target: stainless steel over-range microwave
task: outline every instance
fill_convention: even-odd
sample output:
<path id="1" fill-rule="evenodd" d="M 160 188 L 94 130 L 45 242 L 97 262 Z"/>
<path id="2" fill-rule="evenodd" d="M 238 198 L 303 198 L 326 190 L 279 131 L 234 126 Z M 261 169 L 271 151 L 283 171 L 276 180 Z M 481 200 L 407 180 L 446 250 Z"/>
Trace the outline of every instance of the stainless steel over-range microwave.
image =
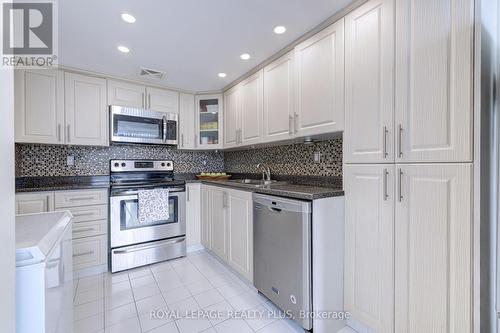
<path id="1" fill-rule="evenodd" d="M 173 113 L 168 113 L 129 107 L 117 106 L 110 106 L 110 134 L 111 142 L 121 143 L 156 144 L 177 145 L 177 141 L 178 115 Z"/>

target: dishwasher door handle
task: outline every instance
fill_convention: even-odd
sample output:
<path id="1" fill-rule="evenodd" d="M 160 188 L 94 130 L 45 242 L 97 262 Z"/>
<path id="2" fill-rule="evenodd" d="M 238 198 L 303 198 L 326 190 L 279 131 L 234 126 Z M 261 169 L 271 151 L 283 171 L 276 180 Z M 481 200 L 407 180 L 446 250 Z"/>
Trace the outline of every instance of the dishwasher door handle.
<path id="1" fill-rule="evenodd" d="M 281 213 L 282 211 L 282 209 L 273 207 L 269 207 L 268 205 L 268 210 L 275 213 Z"/>

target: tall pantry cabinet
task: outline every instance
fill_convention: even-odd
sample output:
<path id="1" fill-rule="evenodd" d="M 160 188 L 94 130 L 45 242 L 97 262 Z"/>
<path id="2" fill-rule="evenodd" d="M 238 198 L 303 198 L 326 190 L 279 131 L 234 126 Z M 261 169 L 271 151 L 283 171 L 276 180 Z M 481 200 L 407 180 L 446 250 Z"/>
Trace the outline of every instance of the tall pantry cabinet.
<path id="1" fill-rule="evenodd" d="M 352 313 L 351 326 L 380 333 L 393 332 L 472 332 L 472 120 L 472 67 L 474 8 L 473 0 L 370 0 L 345 17 L 346 66 L 345 75 L 346 111 L 344 141 L 346 221 L 345 310 Z"/>

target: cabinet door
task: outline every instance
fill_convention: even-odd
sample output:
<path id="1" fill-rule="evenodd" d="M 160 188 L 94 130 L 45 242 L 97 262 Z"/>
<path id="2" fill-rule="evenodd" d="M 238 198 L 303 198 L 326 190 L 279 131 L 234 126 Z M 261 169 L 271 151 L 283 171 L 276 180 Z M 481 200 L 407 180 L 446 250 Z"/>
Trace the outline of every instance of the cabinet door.
<path id="1" fill-rule="evenodd" d="M 194 149 L 195 133 L 195 99 L 194 95 L 182 93 L 180 95 L 180 106 L 179 122 L 180 140 L 178 148 L 183 149 Z"/>
<path id="2" fill-rule="evenodd" d="M 346 89 L 346 97 L 344 145 L 344 162 L 349 163 L 381 163 L 394 161 L 393 140 L 394 136 L 393 121 L 393 96 L 394 30 L 394 5 L 393 0 L 371 0 L 366 3 L 346 16 L 346 65 L 345 69 Z"/>
<path id="3" fill-rule="evenodd" d="M 65 73 L 65 96 L 66 134 L 66 143 L 81 145 L 100 145 L 105 146 L 109 144 L 108 135 L 108 114 L 106 98 L 106 80 L 100 78 L 90 77 L 78 74 L 69 73 Z"/>
<path id="4" fill-rule="evenodd" d="M 296 96 L 295 121 L 296 134 L 300 136 L 313 135 L 344 130 L 344 19 L 342 19 L 295 47 Z"/>
<path id="5" fill-rule="evenodd" d="M 130 106 L 128 107 L 145 108 L 146 106 L 146 90 L 144 86 L 125 82 L 112 80 L 108 80 L 108 104 L 111 105 Z"/>
<path id="6" fill-rule="evenodd" d="M 179 92 L 169 90 L 150 87 L 146 87 L 147 97 L 147 104 L 146 108 L 156 111 L 174 113 L 179 114 Z"/>
<path id="7" fill-rule="evenodd" d="M 263 71 L 261 70 L 241 83 L 241 105 L 240 144 L 246 145 L 260 143 L 262 138 L 262 128 L 263 106 Z"/>
<path id="8" fill-rule="evenodd" d="M 413 162 L 426 161 L 431 162 L 472 161 L 472 119 L 473 102 L 472 97 L 474 0 L 403 0 L 398 2 L 396 9 L 396 121 L 398 132 L 398 161 Z"/>
<path id="9" fill-rule="evenodd" d="M 186 232 L 187 244 L 188 246 L 199 245 L 201 242 L 201 233 L 200 210 L 201 206 L 200 197 L 200 184 L 186 184 Z"/>
<path id="10" fill-rule="evenodd" d="M 201 242 L 203 246 L 207 249 L 211 249 L 211 192 L 209 187 L 205 185 L 201 185 L 201 197 L 200 195 L 201 203 L 201 210 L 200 214 L 201 226 Z"/>
<path id="11" fill-rule="evenodd" d="M 285 140 L 289 139 L 293 137 L 293 51 L 292 51 L 272 63 L 264 68 L 264 99 L 263 122 L 263 141 L 267 142 Z"/>
<path id="12" fill-rule="evenodd" d="M 225 108 L 224 117 L 224 148 L 228 148 L 233 147 L 239 144 L 239 134 L 240 136 L 239 127 L 239 116 L 241 107 L 240 100 L 241 90 L 239 85 L 235 87 L 224 93 L 224 110 Z"/>
<path id="13" fill-rule="evenodd" d="M 222 148 L 222 133 L 221 133 L 223 114 L 222 99 L 222 95 L 217 94 L 215 95 L 196 95 L 196 111 L 197 123 L 195 135 L 196 139 L 195 147 L 201 149 L 217 149 Z"/>
<path id="14" fill-rule="evenodd" d="M 64 142 L 63 130 L 64 122 L 64 76 L 63 71 L 45 69 L 41 70 L 15 70 L 15 142 L 39 143 L 54 144 Z"/>
<path id="15" fill-rule="evenodd" d="M 220 188 L 212 187 L 211 192 L 211 250 L 222 259 L 227 260 L 227 216 L 226 211 L 228 196 L 227 192 Z"/>
<path id="16" fill-rule="evenodd" d="M 15 203 L 16 201 L 16 214 L 28 214 L 45 212 L 49 212 L 54 210 L 54 192 L 39 192 L 37 193 L 30 193 L 16 194 Z"/>
<path id="17" fill-rule="evenodd" d="M 472 223 L 471 194 L 472 164 L 436 164 L 434 165 L 397 165 L 399 175 L 398 190 L 399 194 L 396 203 L 395 256 L 395 331 L 403 333 L 407 332 L 464 333 L 471 331 L 472 310 L 471 306 L 472 284 L 471 227 Z"/>
<path id="18" fill-rule="evenodd" d="M 345 186 L 345 243 L 346 255 L 344 285 L 345 311 L 351 312 L 353 319 L 380 333 L 388 333 L 393 332 L 394 314 L 393 300 L 394 290 L 394 248 L 394 165 L 347 165 L 344 172 Z"/>
<path id="19" fill-rule="evenodd" d="M 228 194 L 228 264 L 251 282 L 253 282 L 253 214 L 252 193 L 250 192 L 231 190 Z"/>

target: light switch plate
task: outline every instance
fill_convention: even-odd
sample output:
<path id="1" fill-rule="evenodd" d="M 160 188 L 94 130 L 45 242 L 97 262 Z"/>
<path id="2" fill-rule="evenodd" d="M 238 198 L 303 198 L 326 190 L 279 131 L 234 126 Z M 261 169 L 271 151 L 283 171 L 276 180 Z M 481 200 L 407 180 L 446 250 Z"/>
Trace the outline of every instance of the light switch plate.
<path id="1" fill-rule="evenodd" d="M 73 155 L 68 155 L 67 158 L 67 166 L 74 166 L 75 164 L 75 156 Z"/>
<path id="2" fill-rule="evenodd" d="M 322 155 L 320 151 L 316 151 L 315 153 L 314 151 L 314 163 L 321 163 L 321 155 Z"/>

